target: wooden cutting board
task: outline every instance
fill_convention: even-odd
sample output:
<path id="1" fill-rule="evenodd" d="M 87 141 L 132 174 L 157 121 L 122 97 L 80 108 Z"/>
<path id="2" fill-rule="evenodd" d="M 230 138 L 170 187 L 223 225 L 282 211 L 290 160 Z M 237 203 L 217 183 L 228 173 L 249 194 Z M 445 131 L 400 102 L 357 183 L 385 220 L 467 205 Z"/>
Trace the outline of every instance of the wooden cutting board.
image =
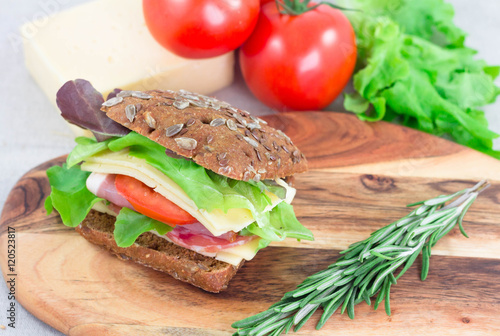
<path id="1" fill-rule="evenodd" d="M 324 268 L 336 260 L 339 251 L 352 243 L 365 238 L 373 231 L 408 213 L 405 204 L 470 187 L 481 178 L 488 178 L 493 186 L 482 193 L 465 218 L 464 225 L 470 239 L 464 238 L 456 228 L 434 247 L 429 277 L 424 283 L 419 280 L 420 260 L 391 289 L 392 316 L 387 316 L 382 308 L 377 311 L 363 303 L 355 307 L 355 320 L 335 314 L 321 331 L 314 331 L 318 312 L 297 335 L 483 335 L 500 334 L 500 180 L 500 161 L 442 139 L 384 122 L 366 124 L 349 114 L 329 113 L 302 113 L 266 117 L 272 125 L 285 131 L 309 158 L 310 172 L 297 176 L 296 183 L 298 191 L 294 204 L 298 216 L 302 223 L 313 231 L 317 241 L 300 243 L 290 240 L 265 249 L 239 271 L 224 294 L 210 294 L 156 271 L 128 262 L 121 261 L 83 239 L 72 229 L 64 226 L 57 215 L 46 216 L 42 205 L 49 189 L 44 171 L 49 167 L 63 162 L 63 158 L 54 159 L 29 171 L 11 191 L 0 218 L 0 262 L 3 273 L 7 279 L 7 226 L 16 228 L 16 265 L 18 301 L 38 318 L 68 335 L 231 335 L 231 323 L 264 310 L 309 275 Z"/>

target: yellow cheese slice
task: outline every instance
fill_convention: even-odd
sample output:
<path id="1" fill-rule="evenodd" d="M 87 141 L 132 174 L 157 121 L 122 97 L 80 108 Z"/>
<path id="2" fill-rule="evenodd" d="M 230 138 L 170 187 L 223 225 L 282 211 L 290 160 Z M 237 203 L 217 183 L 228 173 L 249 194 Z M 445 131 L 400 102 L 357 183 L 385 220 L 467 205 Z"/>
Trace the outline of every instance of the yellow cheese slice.
<path id="1" fill-rule="evenodd" d="M 213 235 L 218 236 L 229 231 L 233 231 L 237 232 L 255 221 L 249 209 L 229 209 L 226 214 L 221 209 L 216 209 L 210 213 L 203 209 L 198 209 L 196 205 L 180 187 L 174 182 L 157 169 L 149 165 L 145 160 L 130 156 L 127 149 L 117 152 L 106 151 L 97 155 L 88 158 L 81 166 L 82 170 L 100 173 L 128 175 L 137 179 L 153 189 L 189 213 L 207 228 Z M 279 197 L 269 192 L 266 192 L 272 201 L 272 205 L 267 207 L 264 211 L 271 211 L 278 203 L 282 201 Z M 294 196 L 296 190 L 283 183 L 287 191 L 287 201 Z"/>
<path id="2" fill-rule="evenodd" d="M 117 213 L 110 209 L 110 207 L 106 205 L 106 201 L 98 201 L 100 202 L 96 202 L 91 208 L 102 213 L 105 213 L 115 217 L 119 216 L 118 215 Z"/>
<path id="3" fill-rule="evenodd" d="M 229 263 L 234 265 L 238 265 L 243 259 L 247 260 L 251 260 L 256 255 L 259 242 L 261 238 L 257 238 L 243 245 L 237 246 L 230 248 L 222 250 L 216 253 L 215 259 Z"/>

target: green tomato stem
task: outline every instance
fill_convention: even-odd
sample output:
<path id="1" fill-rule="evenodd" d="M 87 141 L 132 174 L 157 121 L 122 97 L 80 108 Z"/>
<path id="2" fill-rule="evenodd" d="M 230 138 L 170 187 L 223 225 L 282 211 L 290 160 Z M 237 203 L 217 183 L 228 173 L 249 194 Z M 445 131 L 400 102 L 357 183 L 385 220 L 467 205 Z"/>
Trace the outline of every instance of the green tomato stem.
<path id="1" fill-rule="evenodd" d="M 335 9 L 344 10 L 349 10 L 358 11 L 356 10 L 338 6 L 328 2 L 321 1 L 309 7 L 311 0 L 275 0 L 276 5 L 280 14 L 285 15 L 293 16 L 297 16 L 316 9 L 317 8 L 322 5 L 326 5 L 331 7 Z"/>

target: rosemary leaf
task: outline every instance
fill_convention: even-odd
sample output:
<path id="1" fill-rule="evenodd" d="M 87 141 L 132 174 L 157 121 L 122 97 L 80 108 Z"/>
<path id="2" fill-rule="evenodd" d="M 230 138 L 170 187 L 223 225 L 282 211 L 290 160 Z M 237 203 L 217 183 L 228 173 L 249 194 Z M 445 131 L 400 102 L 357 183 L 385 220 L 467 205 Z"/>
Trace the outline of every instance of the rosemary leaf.
<path id="1" fill-rule="evenodd" d="M 390 304 L 390 289 L 392 282 L 389 281 L 387 284 L 387 287 L 385 291 L 385 310 L 387 315 L 389 316 L 391 315 Z"/>
<path id="2" fill-rule="evenodd" d="M 350 289 L 351 285 L 346 285 L 339 290 L 334 293 L 324 297 L 316 299 L 317 300 L 312 301 L 312 303 L 322 303 L 330 300 L 331 299 L 332 300 L 329 305 L 332 305 L 338 300 Z"/>
<path id="3" fill-rule="evenodd" d="M 354 283 L 356 285 L 364 278 L 360 275 L 365 275 L 368 271 L 372 269 L 381 262 L 382 262 L 382 258 L 376 258 L 366 263 L 365 264 L 360 266 L 354 274 L 355 277 L 357 277 Z"/>
<path id="4" fill-rule="evenodd" d="M 300 306 L 300 301 L 296 301 L 286 306 L 279 310 L 283 313 L 293 311 L 299 308 Z"/>
<path id="5" fill-rule="evenodd" d="M 382 287 L 379 293 L 378 294 L 374 304 L 374 310 L 377 310 L 380 303 L 381 303 L 385 296 L 385 286 L 382 285 Z"/>
<path id="6" fill-rule="evenodd" d="M 365 292 L 363 295 L 363 297 L 365 301 L 367 304 L 368 305 L 370 306 L 371 304 L 370 295 L 369 297 L 368 293 Z"/>
<path id="7" fill-rule="evenodd" d="M 316 306 L 311 306 L 310 311 L 307 315 L 302 318 L 301 317 L 300 323 L 299 321 L 294 329 L 295 333 L 296 332 L 302 328 L 302 327 L 314 313 L 319 307 L 319 305 L 314 305 Z M 298 316 L 297 314 L 296 316 Z M 294 322 L 295 324 L 295 321 Z"/>
<path id="8" fill-rule="evenodd" d="M 349 301 L 354 294 L 355 288 L 356 287 L 352 286 L 347 293 L 347 294 L 341 309 L 341 313 L 342 315 L 347 307 Z"/>
<path id="9" fill-rule="evenodd" d="M 342 303 L 342 300 L 339 300 L 333 305 L 327 309 L 324 310 L 323 314 L 320 319 L 316 327 L 317 330 L 321 329 L 323 326 L 331 316 L 335 313 Z"/>
<path id="10" fill-rule="evenodd" d="M 350 319 L 354 319 L 355 315 L 354 310 L 355 301 L 356 291 L 356 287 L 353 287 L 354 289 L 352 294 L 347 305 L 347 312 L 348 316 Z"/>
<path id="11" fill-rule="evenodd" d="M 262 321 L 274 314 L 273 310 L 270 309 L 268 310 L 260 313 L 242 320 L 236 322 L 232 324 L 233 329 L 234 328 L 246 328 Z"/>
<path id="12" fill-rule="evenodd" d="M 404 267 L 396 277 L 395 276 L 396 280 L 400 278 L 412 265 L 420 253 L 423 247 L 424 243 L 423 241 L 418 247 L 419 248 L 415 250 L 417 251 L 409 258 Z"/>
<path id="13" fill-rule="evenodd" d="M 424 281 L 427 277 L 428 273 L 430 264 L 430 255 L 429 250 L 430 252 L 430 248 L 428 245 L 424 245 L 422 252 L 422 261 L 421 280 Z"/>
<path id="14" fill-rule="evenodd" d="M 289 334 L 288 333 L 293 325 L 293 320 L 291 317 L 288 322 L 285 326 L 285 334 Z"/>
<path id="15" fill-rule="evenodd" d="M 279 321 L 269 325 L 264 328 L 258 332 L 255 336 L 262 336 L 266 335 L 270 332 L 272 332 L 278 328 L 281 328 L 283 325 L 283 330 L 284 328 L 284 327 L 288 321 L 285 319 Z"/>

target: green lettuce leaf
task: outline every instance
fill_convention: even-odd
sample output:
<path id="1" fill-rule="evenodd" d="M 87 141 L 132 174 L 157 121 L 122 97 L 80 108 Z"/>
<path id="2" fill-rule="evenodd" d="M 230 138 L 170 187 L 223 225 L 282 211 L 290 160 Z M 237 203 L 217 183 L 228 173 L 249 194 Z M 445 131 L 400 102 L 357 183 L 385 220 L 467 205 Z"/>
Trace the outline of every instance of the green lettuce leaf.
<path id="1" fill-rule="evenodd" d="M 274 194 L 278 196 L 279 198 L 284 199 L 286 198 L 286 191 L 287 191 L 284 187 L 279 185 L 273 180 L 265 180 L 261 181 L 265 186 L 267 190 Z M 258 184 L 259 186 L 260 188 L 260 184 Z"/>
<path id="2" fill-rule="evenodd" d="M 47 170 L 47 174 L 51 188 L 51 193 L 47 198 L 45 202 L 45 209 L 49 215 L 54 207 L 59 213 L 63 222 L 66 226 L 75 227 L 79 225 L 87 215 L 95 203 L 103 200 L 90 192 L 86 187 L 86 179 L 91 174 L 80 170 L 79 166 L 75 166 L 70 168 L 65 164 L 62 166 L 53 166 Z"/>
<path id="3" fill-rule="evenodd" d="M 453 7 L 442 0 L 379 0 L 367 1 L 356 0 L 342 3 L 360 11 L 346 12 L 356 32 L 358 52 L 358 69 L 353 78 L 355 93 L 346 95 L 344 105 L 346 109 L 357 114 L 360 119 L 370 121 L 384 120 L 396 122 L 433 134 L 450 138 L 461 144 L 465 145 L 500 159 L 500 151 L 492 150 L 493 140 L 499 136 L 488 128 L 488 123 L 480 108 L 495 101 L 500 91 L 494 82 L 500 71 L 500 67 L 487 65 L 484 61 L 475 59 L 476 51 L 464 46 L 465 33 L 453 24 Z"/>
<path id="4" fill-rule="evenodd" d="M 173 228 L 165 224 L 136 212 L 127 208 L 122 208 L 116 219 L 114 233 L 114 239 L 119 247 L 130 247 L 141 234 L 153 230 L 155 230 L 158 234 L 163 235 L 172 230 Z"/>
<path id="5" fill-rule="evenodd" d="M 69 169 L 70 168 L 77 164 L 81 162 L 85 159 L 91 156 L 108 149 L 108 144 L 113 138 L 106 140 L 107 141 L 98 142 L 94 139 L 86 137 L 78 137 L 74 140 L 77 144 L 67 157 L 66 163 Z"/>
<path id="6" fill-rule="evenodd" d="M 262 249 L 268 246 L 271 242 L 270 240 L 262 239 L 260 239 L 259 242 L 258 246 L 255 251 L 256 252 L 257 252 Z"/>
<path id="7" fill-rule="evenodd" d="M 350 5 L 352 8 L 361 9 L 364 13 L 351 13 L 354 15 L 362 14 L 363 16 L 367 14 L 372 18 L 388 18 L 398 24 L 406 34 L 419 36 L 427 40 L 439 42 L 451 47 L 462 47 L 466 34 L 463 30 L 455 26 L 453 22 L 454 12 L 452 5 L 442 0 L 421 0 L 417 1 L 411 0 L 345 0 L 339 1 Z"/>
<path id="8" fill-rule="evenodd" d="M 281 241 L 288 237 L 292 237 L 297 239 L 314 240 L 314 238 L 310 230 L 304 227 L 297 219 L 293 210 L 293 206 L 284 202 L 280 202 L 270 213 L 270 224 L 264 227 L 261 227 L 254 223 L 245 228 L 242 232 L 243 235 L 255 234 L 266 240 L 271 241 Z"/>

